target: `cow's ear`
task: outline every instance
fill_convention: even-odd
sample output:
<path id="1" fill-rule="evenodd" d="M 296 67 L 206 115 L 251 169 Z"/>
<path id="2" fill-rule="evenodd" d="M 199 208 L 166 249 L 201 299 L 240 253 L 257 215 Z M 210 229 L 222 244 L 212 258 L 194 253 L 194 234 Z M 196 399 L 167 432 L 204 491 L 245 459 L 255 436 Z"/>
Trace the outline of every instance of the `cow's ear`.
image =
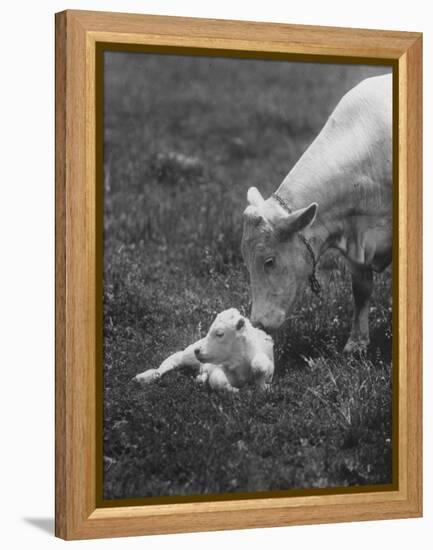
<path id="1" fill-rule="evenodd" d="M 245 210 L 243 214 L 244 218 L 245 221 L 252 225 L 257 227 L 258 226 L 262 223 L 263 223 L 264 219 L 257 209 L 257 207 L 250 205 Z"/>
<path id="2" fill-rule="evenodd" d="M 318 203 L 313 203 L 305 208 L 297 210 L 280 220 L 277 224 L 276 228 L 280 238 L 284 240 L 293 234 L 306 228 L 312 224 L 315 220 L 318 208 Z"/>
<path id="3" fill-rule="evenodd" d="M 263 197 L 256 187 L 250 187 L 247 193 L 247 200 L 249 204 L 250 205 L 258 207 L 262 205 L 264 203 L 264 199 Z"/>

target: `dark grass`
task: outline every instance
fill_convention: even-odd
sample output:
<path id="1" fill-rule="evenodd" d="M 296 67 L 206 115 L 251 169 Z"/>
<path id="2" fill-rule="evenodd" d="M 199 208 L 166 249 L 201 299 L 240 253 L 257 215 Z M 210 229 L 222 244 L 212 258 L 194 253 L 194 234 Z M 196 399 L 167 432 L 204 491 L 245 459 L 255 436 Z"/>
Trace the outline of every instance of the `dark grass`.
<path id="1" fill-rule="evenodd" d="M 272 390 L 263 394 L 247 389 L 235 397 L 214 394 L 196 385 L 190 373 L 172 373 L 143 390 L 129 381 L 136 373 L 158 366 L 164 358 L 204 335 L 217 312 L 233 306 L 249 314 L 248 280 L 240 253 L 241 223 L 247 188 L 254 185 L 269 195 L 316 135 L 343 93 L 360 80 L 384 70 L 363 67 L 171 57 L 113 53 L 106 57 L 105 139 L 104 290 L 104 495 L 105 499 L 275 490 L 391 483 L 391 273 L 377 275 L 371 315 L 372 344 L 366 357 L 348 358 L 340 354 L 350 327 L 351 307 L 350 278 L 341 261 L 332 254 L 325 258 L 319 275 L 325 291 L 318 299 L 307 290 L 276 339 L 276 373 Z"/>

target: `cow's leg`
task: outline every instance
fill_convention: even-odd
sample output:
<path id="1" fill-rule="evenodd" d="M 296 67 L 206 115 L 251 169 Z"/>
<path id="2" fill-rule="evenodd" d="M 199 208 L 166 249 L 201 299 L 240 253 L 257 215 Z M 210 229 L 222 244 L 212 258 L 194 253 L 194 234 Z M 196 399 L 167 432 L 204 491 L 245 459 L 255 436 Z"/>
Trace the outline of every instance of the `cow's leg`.
<path id="1" fill-rule="evenodd" d="M 373 287 L 373 273 L 370 267 L 361 268 L 357 267 L 352 269 L 352 287 L 354 299 L 354 308 L 351 333 L 344 349 L 344 353 L 352 353 L 361 351 L 365 351 L 369 343 L 369 305 Z"/>

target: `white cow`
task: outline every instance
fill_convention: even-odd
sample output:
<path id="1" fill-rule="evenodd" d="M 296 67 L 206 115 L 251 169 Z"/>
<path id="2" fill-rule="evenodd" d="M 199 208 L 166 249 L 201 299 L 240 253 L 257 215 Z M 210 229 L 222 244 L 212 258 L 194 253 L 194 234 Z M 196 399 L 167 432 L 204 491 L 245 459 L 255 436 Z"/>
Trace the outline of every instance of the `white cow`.
<path id="1" fill-rule="evenodd" d="M 381 271 L 391 262 L 392 254 L 392 74 L 365 79 L 343 97 L 319 134 L 281 184 L 276 193 L 265 201 L 256 188 L 248 190 L 248 206 L 245 211 L 242 251 L 249 272 L 252 294 L 252 324 L 272 330 L 280 327 L 290 310 L 296 296 L 309 280 L 314 291 L 318 286 L 315 276 L 316 264 L 322 254 L 331 247 L 337 249 L 347 258 L 352 274 L 352 282 L 355 306 L 351 333 L 345 348 L 346 352 L 365 349 L 369 341 L 368 318 L 374 271 Z"/>
<path id="2" fill-rule="evenodd" d="M 236 392 L 242 387 L 248 384 L 252 384 L 261 389 L 265 389 L 272 381 L 274 370 L 273 343 L 272 338 L 261 330 L 253 327 L 247 318 L 242 316 L 237 309 L 232 308 L 221 312 L 212 324 L 206 337 L 167 358 L 158 369 L 150 369 L 136 376 L 135 380 L 145 385 L 172 370 L 187 367 L 195 367 L 198 371 L 197 381 L 208 384 L 212 389 Z"/>

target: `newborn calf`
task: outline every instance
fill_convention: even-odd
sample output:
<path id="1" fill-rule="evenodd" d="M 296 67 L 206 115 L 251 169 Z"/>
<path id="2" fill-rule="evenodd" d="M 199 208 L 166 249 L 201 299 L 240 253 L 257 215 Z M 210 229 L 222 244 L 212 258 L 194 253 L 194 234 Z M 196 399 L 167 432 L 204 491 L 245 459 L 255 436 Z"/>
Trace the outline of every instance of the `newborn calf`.
<path id="1" fill-rule="evenodd" d="M 143 384 L 147 383 L 172 370 L 184 367 L 194 367 L 198 369 L 197 381 L 208 384 L 212 389 L 236 392 L 246 384 L 253 384 L 262 389 L 266 388 L 272 381 L 274 371 L 273 342 L 272 338 L 261 330 L 253 327 L 247 318 L 242 316 L 237 309 L 232 308 L 224 311 L 218 315 L 212 324 L 206 337 L 189 346 L 184 350 L 176 353 L 167 358 L 158 369 L 150 369 L 136 376 L 136 380 Z"/>

